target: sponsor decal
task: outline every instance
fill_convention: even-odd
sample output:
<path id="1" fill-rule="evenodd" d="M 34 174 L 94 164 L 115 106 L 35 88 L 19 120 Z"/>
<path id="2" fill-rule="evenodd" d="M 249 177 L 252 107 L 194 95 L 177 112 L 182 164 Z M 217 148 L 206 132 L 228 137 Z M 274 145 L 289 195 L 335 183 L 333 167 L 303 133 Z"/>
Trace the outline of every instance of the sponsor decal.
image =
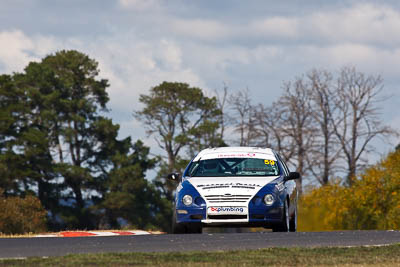
<path id="1" fill-rule="evenodd" d="M 221 188 L 250 188 L 254 189 L 257 187 L 262 187 L 262 186 L 258 184 L 248 183 L 215 183 L 211 184 L 200 184 L 196 186 L 201 189 Z"/>
<path id="2" fill-rule="evenodd" d="M 209 207 L 208 210 L 208 214 L 247 214 L 247 208 L 245 207 Z"/>
<path id="3" fill-rule="evenodd" d="M 211 206 L 210 211 L 215 212 L 242 212 L 244 211 L 243 207 L 212 207 Z"/>
<path id="4" fill-rule="evenodd" d="M 268 159 L 264 160 L 265 164 L 268 165 L 273 165 L 271 166 L 275 165 L 275 161 L 273 160 L 269 160 Z"/>
<path id="5" fill-rule="evenodd" d="M 279 183 L 274 186 L 279 190 L 277 191 L 283 191 L 285 187 L 284 183 L 282 182 Z"/>
<path id="6" fill-rule="evenodd" d="M 234 153 L 236 154 L 218 154 L 218 158 L 244 158 L 242 157 L 246 158 L 249 158 L 256 157 L 256 154 L 254 153 L 236 153 L 238 154 Z"/>

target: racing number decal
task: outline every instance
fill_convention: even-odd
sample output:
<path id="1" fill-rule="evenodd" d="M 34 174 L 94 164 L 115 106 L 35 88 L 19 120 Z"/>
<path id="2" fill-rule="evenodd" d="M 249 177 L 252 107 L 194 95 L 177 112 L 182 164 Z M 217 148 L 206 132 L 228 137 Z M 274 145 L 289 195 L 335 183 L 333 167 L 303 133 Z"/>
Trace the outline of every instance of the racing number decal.
<path id="1" fill-rule="evenodd" d="M 265 160 L 265 164 L 268 165 L 275 165 L 275 161 L 273 160 Z"/>

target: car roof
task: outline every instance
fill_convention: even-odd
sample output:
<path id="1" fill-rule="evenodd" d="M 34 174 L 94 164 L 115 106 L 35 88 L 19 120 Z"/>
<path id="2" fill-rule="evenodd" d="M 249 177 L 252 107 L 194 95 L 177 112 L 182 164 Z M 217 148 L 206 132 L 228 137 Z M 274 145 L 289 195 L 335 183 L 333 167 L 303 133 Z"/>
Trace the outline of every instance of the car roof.
<path id="1" fill-rule="evenodd" d="M 208 158 L 213 156 L 211 155 L 219 155 L 223 154 L 225 155 L 234 154 L 253 153 L 265 155 L 265 156 L 275 158 L 275 154 L 273 150 L 269 148 L 253 147 L 219 147 L 215 148 L 211 148 L 205 149 L 199 152 L 197 156 L 193 159 L 193 161 L 197 161 L 201 158 Z M 216 159 L 219 156 L 215 156 Z"/>

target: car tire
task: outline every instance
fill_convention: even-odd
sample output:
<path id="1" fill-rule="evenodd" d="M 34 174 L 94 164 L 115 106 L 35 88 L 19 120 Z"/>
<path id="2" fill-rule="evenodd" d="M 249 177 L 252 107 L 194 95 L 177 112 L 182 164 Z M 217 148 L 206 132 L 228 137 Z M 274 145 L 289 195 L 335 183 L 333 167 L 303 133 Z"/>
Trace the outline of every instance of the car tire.
<path id="1" fill-rule="evenodd" d="M 273 227 L 273 232 L 288 232 L 289 230 L 289 213 L 288 202 L 286 199 L 284 206 L 283 214 L 282 219 L 282 223 L 279 224 Z"/>
<path id="2" fill-rule="evenodd" d="M 186 228 L 186 232 L 189 233 L 197 233 L 201 234 L 202 232 L 202 228 L 200 224 L 200 226 L 196 225 L 187 225 Z"/>
<path id="3" fill-rule="evenodd" d="M 177 212 L 173 211 L 171 233 L 174 234 L 181 234 L 186 233 L 186 229 L 185 229 L 184 225 L 182 225 L 176 222 L 176 213 Z"/>
<path id="4" fill-rule="evenodd" d="M 296 205 L 293 216 L 291 218 L 289 224 L 289 231 L 292 232 L 296 232 L 297 230 L 297 218 L 298 220 L 297 213 L 297 205 Z"/>

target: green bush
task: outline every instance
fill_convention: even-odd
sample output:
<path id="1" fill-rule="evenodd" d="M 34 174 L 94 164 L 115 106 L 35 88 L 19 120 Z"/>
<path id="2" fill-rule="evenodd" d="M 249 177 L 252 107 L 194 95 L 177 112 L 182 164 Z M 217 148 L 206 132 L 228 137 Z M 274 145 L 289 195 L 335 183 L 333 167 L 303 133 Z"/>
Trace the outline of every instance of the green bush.
<path id="1" fill-rule="evenodd" d="M 47 213 L 41 204 L 38 198 L 33 196 L 26 196 L 25 198 L 17 197 L 3 197 L 0 191 L 0 232 L 4 234 L 13 234 L 36 233 L 46 231 L 46 217 Z"/>

